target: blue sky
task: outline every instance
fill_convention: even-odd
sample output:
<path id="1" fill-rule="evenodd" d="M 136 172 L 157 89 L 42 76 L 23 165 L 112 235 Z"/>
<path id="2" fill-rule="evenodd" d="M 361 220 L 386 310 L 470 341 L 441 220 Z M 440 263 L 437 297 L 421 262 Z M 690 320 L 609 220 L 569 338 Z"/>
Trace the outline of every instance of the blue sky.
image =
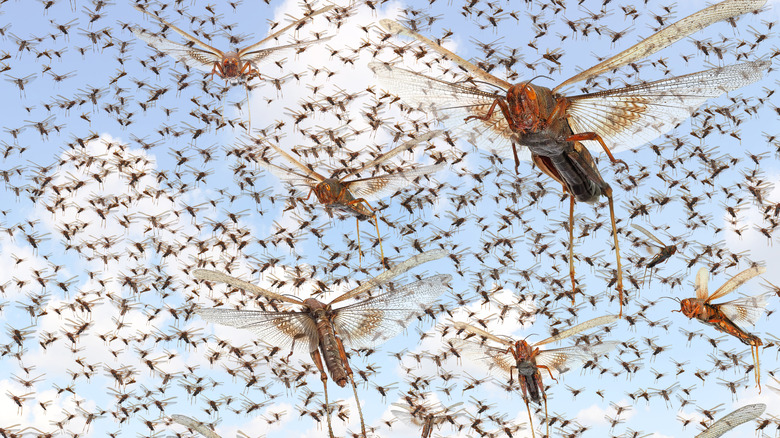
<path id="1" fill-rule="evenodd" d="M 0 221 L 0 277 L 3 327 L 0 384 L 0 426 L 56 433 L 64 417 L 63 430 L 88 436 L 141 436 L 182 434 L 184 427 L 169 424 L 166 415 L 185 414 L 216 424 L 220 436 L 325 436 L 325 425 L 300 412 L 309 389 L 321 400 L 319 376 L 309 373 L 306 386 L 286 388 L 263 362 L 254 366 L 258 384 L 246 390 L 247 373 L 218 340 L 252 351 L 266 351 L 251 333 L 185 318 L 184 309 L 224 302 L 221 286 L 211 290 L 195 283 L 187 271 L 198 261 L 269 288 L 294 278 L 297 265 L 308 281 L 280 292 L 307 298 L 321 281 L 330 287 L 329 300 L 381 271 L 373 226 L 361 222 L 362 264 L 349 246 L 355 239 L 354 219 L 331 219 L 321 207 L 289 206 L 289 186 L 252 159 L 255 144 L 238 124 L 203 123 L 201 113 L 223 111 L 225 121 L 247 122 L 245 89 L 216 79 L 201 87 L 201 72 L 189 71 L 189 86 L 177 91 L 177 78 L 187 70 L 171 57 L 160 56 L 123 26 L 128 23 L 156 31 L 160 26 L 122 1 L 104 6 L 93 24 L 94 4 L 59 1 L 45 11 L 41 3 L 6 2 L 0 10 L 3 97 L 2 168 L 5 176 Z M 618 154 L 640 186 L 597 155 L 602 175 L 614 190 L 625 276 L 642 277 L 644 270 L 636 261 L 653 255 L 632 242 L 630 223 L 664 228 L 658 237 L 679 242 L 681 251 L 636 289 L 627 282 L 629 316 L 646 307 L 643 316 L 617 322 L 603 338 L 624 342 L 600 362 L 605 373 L 577 368 L 547 382 L 550 415 L 571 421 L 551 427 L 554 436 L 566 436 L 583 427 L 582 436 L 631 436 L 631 430 L 657 438 L 695 436 L 704 410 L 718 408 L 716 418 L 746 403 L 767 402 L 766 419 L 777 422 L 780 393 L 772 375 L 778 368 L 777 296 L 768 298 L 768 315 L 748 330 L 761 338 L 762 393 L 754 386 L 749 349 L 736 340 L 672 312 L 678 304 L 660 297 L 693 297 L 693 277 L 701 266 L 712 270 L 711 291 L 755 261 L 769 270 L 728 297 L 769 292 L 768 283 L 780 284 L 776 265 L 777 238 L 762 235 L 764 209 L 780 204 L 777 119 L 776 71 L 770 71 L 762 81 L 706 103 L 695 116 L 652 144 Z M 538 343 L 552 332 L 617 310 L 614 288 L 608 287 L 615 261 L 607 205 L 576 205 L 577 277 L 592 302 L 578 296 L 574 312 L 554 279 L 568 287 L 567 240 L 568 203 L 557 184 L 522 162 L 519 181 L 509 159 L 497 166 L 486 151 L 438 139 L 393 159 L 397 165 L 431 164 L 438 153 L 448 158 L 449 168 L 394 197 L 371 202 L 381 209 L 380 229 L 385 255 L 398 263 L 424 249 L 444 248 L 461 256 L 460 266 L 447 259 L 417 267 L 402 280 L 443 272 L 453 274 L 452 289 L 439 300 L 450 313 L 415 324 L 368 356 L 353 354 L 354 370 L 377 369 L 358 389 L 366 422 L 381 436 L 418 436 L 420 430 L 397 421 L 388 427 L 392 409 L 417 377 L 431 381 L 425 392 L 445 405 L 462 402 L 464 430 L 436 429 L 443 436 L 476 436 L 468 426 L 480 417 L 483 429 L 504 436 L 488 412 L 522 428 L 514 436 L 530 436 L 520 393 L 506 393 L 492 378 L 474 390 L 463 390 L 471 379 L 489 378 L 489 371 L 473 361 L 446 360 L 440 367 L 431 357 L 442 349 L 441 331 L 447 320 L 493 319 L 489 327 L 497 333 Z M 260 70 L 270 82 L 254 81 L 250 97 L 253 135 L 289 150 L 313 148 L 307 159 L 328 173 L 342 168 L 339 159 L 353 155 L 358 163 L 395 146 L 397 132 L 414 132 L 416 119 L 438 127 L 425 113 L 404 114 L 384 98 L 367 65 L 371 60 L 398 61 L 419 72 L 435 74 L 409 50 L 401 60 L 391 46 L 416 46 L 414 40 L 392 37 L 374 54 L 381 36 L 376 23 L 383 18 L 419 17 L 423 33 L 438 38 L 451 30 L 446 46 L 467 59 L 485 59 L 479 43 L 492 43 L 494 62 L 517 50 L 513 81 L 545 74 L 534 83 L 550 87 L 654 32 L 659 14 L 669 23 L 706 6 L 701 1 L 672 5 L 670 15 L 659 2 L 637 5 L 637 18 L 624 17 L 630 2 L 610 2 L 602 19 L 600 3 L 569 4 L 559 13 L 535 3 L 477 4 L 470 12 L 442 1 L 416 5 L 391 2 L 374 9 L 358 5 L 339 27 L 320 18 L 295 35 L 304 40 L 321 31 L 336 38 L 300 53 L 280 52 Z M 720 22 L 650 57 L 636 75 L 629 67 L 604 76 L 590 91 L 733 64 L 737 53 L 766 60 L 778 49 L 777 35 L 767 25 L 778 20 L 777 4 L 772 1 L 761 14 L 740 17 L 736 28 Z M 191 22 L 168 7 L 164 16 L 187 31 L 202 28 L 219 48 L 230 46 L 219 25 L 227 24 L 249 44 L 270 32 L 268 21 L 284 21 L 303 13 L 298 2 L 210 5 L 200 2 L 185 5 L 188 16 L 207 17 L 216 11 L 218 24 Z M 329 396 L 349 409 L 348 421 L 333 419 L 337 435 L 360 431 L 352 391 L 330 383 Z M 703 181 L 711 169 L 698 155 L 702 149 L 728 167 L 709 183 Z M 632 219 L 636 206 L 665 195 L 672 200 Z M 383 125 L 374 129 L 366 113 L 381 100 Z M 725 48 L 723 59 L 697 50 L 697 41 Z M 594 24 L 587 37 L 573 33 L 566 21 Z M 330 158 L 329 131 L 348 140 Z M 289 369 L 304 370 L 309 354 L 295 353 Z M 721 113 L 707 110 L 725 106 L 742 119 L 738 126 Z M 12 341 L 12 329 L 30 330 L 22 348 Z M 604 416 L 615 418 L 615 406 L 629 406 L 613 429 Z M 717 127 L 702 140 L 694 135 L 705 122 Z M 751 185 L 765 187 L 762 206 L 751 193 Z M 769 38 L 750 50 L 739 41 L 755 41 L 760 33 Z M 514 309 L 502 322 L 496 318 L 504 303 Z M 75 344 L 65 335 L 86 324 Z M 302 218 L 321 232 L 299 231 Z M 487 413 L 477 414 L 477 399 L 491 405 Z M 240 406 L 265 402 L 248 416 Z M 674 394 L 668 403 L 657 393 L 667 387 Z M 717 369 L 736 354 L 740 365 Z M 25 309 L 33 302 L 42 302 L 34 317 Z M 207 358 L 217 350 L 224 353 L 213 365 Z M 179 339 L 183 332 L 198 341 L 188 344 Z M 21 410 L 12 400 L 27 393 Z M 394 388 L 385 398 L 375 386 Z M 344 108 L 333 111 L 333 101 L 344 100 Z M 639 367 L 628 376 L 622 363 Z M 29 77 L 22 91 L 14 80 Z M 652 357 L 652 344 L 666 347 Z M 582 83 L 564 90 L 577 95 Z M 684 331 L 702 333 L 689 341 Z M 761 433 L 772 437 L 775 423 Z M 726 383 L 739 382 L 733 395 Z M 508 78 L 502 66 L 492 72 Z M 195 397 L 187 389 L 203 386 Z M 573 345 L 571 339 L 549 347 Z M 533 423 L 542 432 L 540 414 Z M 270 80 L 283 79 L 280 90 Z M 266 421 L 281 412 L 281 421 Z"/>

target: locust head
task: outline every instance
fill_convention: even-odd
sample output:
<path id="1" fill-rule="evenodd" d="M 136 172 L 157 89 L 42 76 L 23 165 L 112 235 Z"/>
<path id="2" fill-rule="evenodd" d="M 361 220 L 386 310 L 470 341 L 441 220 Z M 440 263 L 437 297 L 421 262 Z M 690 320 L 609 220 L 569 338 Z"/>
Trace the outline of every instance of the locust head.
<path id="1" fill-rule="evenodd" d="M 325 205 L 331 204 L 337 202 L 343 186 L 337 179 L 325 179 L 316 185 L 313 189 L 315 194 L 320 202 Z"/>
<path id="2" fill-rule="evenodd" d="M 538 130 L 543 122 L 541 117 L 541 113 L 537 88 L 528 82 L 515 85 L 508 90 L 506 99 L 512 119 L 508 121 L 512 129 L 521 133 L 532 132 Z"/>
<path id="3" fill-rule="evenodd" d="M 690 318 L 695 318 L 699 315 L 704 312 L 704 304 L 703 300 L 696 298 L 688 298 L 680 301 L 681 307 L 680 311 L 686 316 Z"/>

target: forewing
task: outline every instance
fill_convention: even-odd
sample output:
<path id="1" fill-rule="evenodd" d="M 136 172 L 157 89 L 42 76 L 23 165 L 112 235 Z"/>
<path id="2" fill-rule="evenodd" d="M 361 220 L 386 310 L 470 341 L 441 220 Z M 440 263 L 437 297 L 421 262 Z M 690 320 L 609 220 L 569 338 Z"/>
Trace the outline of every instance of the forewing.
<path id="1" fill-rule="evenodd" d="M 242 50 L 239 55 L 241 60 L 250 62 L 254 67 L 258 67 L 262 62 L 266 58 L 275 52 L 294 48 L 298 48 L 307 46 L 330 40 L 332 36 L 325 37 L 315 40 L 304 41 L 278 46 L 248 51 L 245 52 Z"/>
<path id="2" fill-rule="evenodd" d="M 212 72 L 215 63 L 221 62 L 221 57 L 217 54 L 204 50 L 176 43 L 161 37 L 152 34 L 141 29 L 132 29 L 135 36 L 148 44 L 157 50 L 170 56 L 192 68 L 209 73 Z"/>
<path id="3" fill-rule="evenodd" d="M 513 85 L 486 72 L 477 66 L 464 59 L 424 36 L 413 30 L 408 28 L 393 20 L 387 19 L 380 20 L 380 25 L 389 32 L 398 35 L 402 35 L 416 39 L 425 44 L 430 48 L 456 64 L 471 74 L 478 79 L 502 88 L 508 88 Z"/>
<path id="4" fill-rule="evenodd" d="M 710 295 L 707 301 L 712 301 L 724 296 L 733 291 L 741 285 L 758 275 L 760 275 L 766 272 L 766 267 L 754 267 L 743 271 L 731 278 L 718 289 Z"/>
<path id="5" fill-rule="evenodd" d="M 708 290 L 708 278 L 709 274 L 707 268 L 701 267 L 697 273 L 695 280 L 695 290 L 697 298 L 703 300 L 707 300 L 709 295 Z"/>
<path id="6" fill-rule="evenodd" d="M 270 345 L 284 348 L 294 343 L 294 347 L 304 351 L 309 351 L 312 346 L 318 345 L 318 339 L 316 327 L 313 319 L 307 313 L 299 312 L 279 312 L 209 308 L 195 310 L 197 314 L 207 322 L 248 330 L 255 334 L 262 341 Z"/>
<path id="7" fill-rule="evenodd" d="M 632 224 L 632 227 L 641 232 L 646 236 L 662 247 L 663 247 L 667 246 L 659 239 L 649 231 L 643 227 L 637 224 Z"/>
<path id="8" fill-rule="evenodd" d="M 491 375 L 495 375 L 503 382 L 512 379 L 517 380 L 512 374 L 513 369 L 516 365 L 516 361 L 506 346 L 497 347 L 477 336 L 473 336 L 466 339 L 456 338 L 451 338 L 446 341 L 450 349 L 457 351 L 461 359 L 465 358 L 477 361 L 483 365 Z"/>
<path id="9" fill-rule="evenodd" d="M 486 120 L 475 119 L 465 120 L 469 116 L 485 116 L 497 97 L 504 97 L 505 90 L 499 94 L 484 91 L 467 83 L 451 83 L 383 63 L 373 62 L 368 65 L 375 74 L 380 83 L 388 92 L 399 97 L 406 105 L 432 115 L 442 123 L 450 132 L 482 149 L 494 151 L 500 155 L 507 157 L 512 157 L 511 141 L 512 131 L 500 110 L 497 106 L 491 117 Z M 519 158 L 530 161 L 530 153 L 527 148 L 521 147 L 518 151 Z"/>
<path id="10" fill-rule="evenodd" d="M 206 424 L 191 417 L 177 414 L 173 414 L 169 416 L 172 420 L 179 424 L 195 431 L 201 434 L 206 438 L 221 438 L 218 434 L 209 428 Z"/>
<path id="11" fill-rule="evenodd" d="M 552 92 L 556 92 L 567 85 L 591 78 L 605 72 L 645 58 L 683 38 L 714 23 L 734 17 L 752 11 L 759 9 L 765 4 L 767 0 L 727 0 L 710 6 L 674 23 L 627 49 L 561 83 Z"/>
<path id="12" fill-rule="evenodd" d="M 336 6 L 334 5 L 329 5 L 311 12 L 305 16 L 294 21 L 257 42 L 243 48 L 239 52 L 239 56 L 246 54 L 260 51 L 259 48 L 260 47 L 267 42 L 278 37 L 289 30 L 294 28 L 298 28 L 306 21 L 313 17 L 331 10 Z M 324 38 L 313 42 L 325 41 Z"/>
<path id="13" fill-rule="evenodd" d="M 348 346 L 354 348 L 375 346 L 385 342 L 404 330 L 409 323 L 415 318 L 423 315 L 425 310 L 437 298 L 449 288 L 447 284 L 452 278 L 447 273 L 426 278 L 350 305 L 337 309 L 334 324 L 338 333 L 346 342 Z"/>
<path id="14" fill-rule="evenodd" d="M 413 169 L 409 169 L 395 173 L 382 175 L 349 181 L 345 181 L 344 183 L 355 198 L 363 198 L 369 201 L 384 198 L 389 196 L 413 183 L 418 178 L 431 175 L 446 167 L 444 162 L 436 165 L 425 166 Z"/>
<path id="15" fill-rule="evenodd" d="M 397 264 L 373 278 L 366 281 L 359 286 L 334 299 L 329 303 L 332 305 L 341 301 L 353 298 L 364 293 L 373 288 L 385 283 L 417 266 L 425 263 L 443 258 L 449 254 L 445 249 L 434 249 L 411 257 L 404 261 Z"/>
<path id="16" fill-rule="evenodd" d="M 724 313 L 729 320 L 739 325 L 755 325 L 759 318 L 765 313 L 768 294 L 762 294 L 762 295 L 742 297 L 731 301 L 714 305 Z"/>
<path id="17" fill-rule="evenodd" d="M 756 61 L 712 69 L 696 73 L 623 88 L 584 95 L 568 97 L 570 104 L 566 112 L 573 134 L 594 132 L 600 136 L 613 153 L 634 148 L 652 141 L 664 134 L 689 117 L 706 100 L 750 84 L 760 79 L 772 63 L 765 61 Z M 583 141 L 584 145 L 595 152 L 603 150 L 597 141 Z"/>
<path id="18" fill-rule="evenodd" d="M 539 342 L 538 342 L 533 345 L 542 345 L 564 339 L 591 328 L 612 323 L 620 319 L 615 315 L 606 315 L 600 317 L 594 318 L 581 323 L 566 330 L 562 331 L 555 335 Z"/>
<path id="19" fill-rule="evenodd" d="M 545 350 L 540 352 L 536 357 L 536 365 L 545 366 L 560 373 L 566 372 L 573 367 L 579 364 L 595 358 L 596 357 L 607 353 L 620 343 L 617 341 L 608 341 L 593 346 L 583 345 Z"/>
<path id="20" fill-rule="evenodd" d="M 192 273 L 195 278 L 202 280 L 225 283 L 231 286 L 253 293 L 257 296 L 262 296 L 269 299 L 275 299 L 284 302 L 296 304 L 304 304 L 300 300 L 272 292 L 253 284 L 229 275 L 218 271 L 203 269 L 195 269 Z"/>
<path id="21" fill-rule="evenodd" d="M 759 403 L 747 405 L 737 409 L 728 414 L 714 423 L 703 432 L 694 438 L 717 438 L 734 428 L 742 424 L 758 417 L 764 413 L 767 405 Z"/>

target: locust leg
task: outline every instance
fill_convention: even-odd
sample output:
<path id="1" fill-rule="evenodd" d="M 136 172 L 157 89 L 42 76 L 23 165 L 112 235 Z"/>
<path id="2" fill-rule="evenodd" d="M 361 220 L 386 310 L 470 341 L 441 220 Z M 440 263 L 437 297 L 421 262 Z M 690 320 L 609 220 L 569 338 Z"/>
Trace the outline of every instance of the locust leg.
<path id="1" fill-rule="evenodd" d="M 384 264 L 385 260 L 383 249 L 382 241 L 378 226 L 378 221 L 375 212 L 376 210 L 363 198 L 359 198 L 348 202 L 347 205 L 351 207 L 354 205 L 364 205 L 370 210 L 372 214 L 370 215 L 374 222 L 377 234 L 377 238 L 380 246 L 380 249 L 382 264 Z M 359 243 L 359 231 L 358 232 L 358 245 Z M 357 229 L 359 230 L 359 225 Z"/>
<path id="2" fill-rule="evenodd" d="M 476 119 L 484 121 L 488 121 L 493 115 L 497 106 L 498 106 L 507 122 L 511 123 L 513 119 L 512 114 L 506 102 L 503 98 L 496 98 L 488 110 L 484 115 L 472 115 L 464 118 L 464 122 L 468 122 L 469 120 Z M 517 148 L 514 141 L 512 143 L 513 153 L 515 161 L 515 170 L 518 175 L 519 173 L 519 158 L 517 152 Z"/>
<path id="3" fill-rule="evenodd" d="M 548 413 L 547 402 L 546 391 L 545 393 L 544 388 L 542 385 L 542 390 L 541 390 L 544 402 L 545 409 L 545 413 L 546 433 L 546 437 L 548 438 L 550 437 L 549 430 L 549 422 Z"/>
<path id="4" fill-rule="evenodd" d="M 566 141 L 576 141 L 591 140 L 596 141 L 600 144 L 612 163 L 621 163 L 628 171 L 628 165 L 622 160 L 616 160 L 612 154 L 610 150 L 600 135 L 594 132 L 587 132 L 585 133 L 575 134 L 567 138 Z"/>
<path id="5" fill-rule="evenodd" d="M 623 303 L 623 299 L 624 291 L 623 293 L 622 268 L 619 247 L 613 201 L 611 188 L 607 187 L 607 189 L 604 193 L 607 197 L 609 206 L 611 223 L 614 241 L 617 266 L 617 287 L 619 294 L 619 298 L 620 308 L 618 317 L 622 317 Z"/>
<path id="6" fill-rule="evenodd" d="M 573 241 L 573 233 L 574 219 L 573 221 L 575 200 L 573 195 L 569 192 L 570 202 L 569 227 L 569 272 L 572 285 L 572 306 L 575 302 L 576 289 L 575 272 L 574 264 Z"/>
<path id="7" fill-rule="evenodd" d="M 527 388 L 528 383 L 525 377 L 521 375 L 519 378 L 519 383 L 522 390 L 523 399 L 526 405 L 529 421 L 530 429 L 532 434 L 532 438 L 535 438 L 535 433 L 533 425 L 532 415 L 530 409 L 530 405 L 528 397 Z"/>
<path id="8" fill-rule="evenodd" d="M 751 344 L 751 352 L 753 356 L 756 383 L 760 393 L 761 392 L 760 377 L 760 369 L 758 345 Z"/>
<path id="9" fill-rule="evenodd" d="M 336 338 L 339 354 L 351 383 L 352 384 L 353 392 L 355 397 L 361 425 L 361 430 L 364 438 L 368 437 L 367 436 L 361 406 L 353 376 L 353 373 L 347 359 L 345 350 L 342 341 L 337 335 Z"/>
<path id="10" fill-rule="evenodd" d="M 224 73 L 222 67 L 221 62 L 215 62 L 211 74 L 211 80 L 213 80 L 213 76 L 216 74 L 220 77 L 224 78 Z"/>
<path id="11" fill-rule="evenodd" d="M 557 382 L 559 381 L 553 376 L 549 367 L 545 365 L 537 365 L 537 368 L 545 369 L 553 380 Z M 541 378 L 540 381 L 541 383 Z"/>
<path id="12" fill-rule="evenodd" d="M 315 365 L 320 372 L 321 380 L 323 384 L 325 401 L 325 406 L 328 429 L 330 438 L 335 438 L 332 429 L 330 413 L 327 390 L 327 375 L 323 366 L 320 353 L 318 349 L 310 351 L 310 353 Z"/>

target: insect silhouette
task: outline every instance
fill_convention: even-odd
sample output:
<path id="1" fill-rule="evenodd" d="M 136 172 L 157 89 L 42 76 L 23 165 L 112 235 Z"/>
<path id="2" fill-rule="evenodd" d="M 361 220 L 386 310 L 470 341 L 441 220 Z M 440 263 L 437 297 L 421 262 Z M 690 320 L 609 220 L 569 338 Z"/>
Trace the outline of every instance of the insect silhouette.
<path id="1" fill-rule="evenodd" d="M 765 404 L 760 403 L 758 404 L 752 404 L 744 406 L 735 410 L 718 420 L 701 433 L 694 438 L 716 438 L 720 437 L 727 432 L 744 423 L 754 419 L 763 414 L 766 408 Z"/>
<path id="2" fill-rule="evenodd" d="M 310 188 L 306 201 L 314 194 L 319 202 L 328 209 L 335 208 L 355 214 L 356 218 L 359 257 L 362 262 L 362 251 L 360 247 L 360 235 L 359 226 L 360 220 L 373 220 L 376 229 L 382 260 L 385 259 L 375 210 L 368 201 L 389 196 L 414 182 L 417 178 L 433 174 L 444 167 L 444 163 L 403 170 L 393 173 L 350 179 L 362 172 L 370 171 L 396 155 L 436 136 L 441 131 L 431 131 L 398 146 L 354 170 L 349 170 L 346 175 L 337 178 L 339 171 L 334 172 L 330 178 L 324 176 L 302 163 L 278 146 L 268 143 L 278 154 L 297 167 L 299 171 L 290 169 L 268 162 L 261 163 L 282 178 L 293 184 L 303 184 Z"/>
<path id="3" fill-rule="evenodd" d="M 613 163 L 618 163 L 612 152 L 638 147 L 665 133 L 687 118 L 706 100 L 757 81 L 772 63 L 768 61 L 749 62 L 617 89 L 573 96 L 558 93 L 565 87 L 639 60 L 713 23 L 758 9 L 765 1 L 727 0 L 697 12 L 665 28 L 626 50 L 564 81 L 552 89 L 525 82 L 514 85 L 490 74 L 418 33 L 392 20 L 382 20 L 381 25 L 390 33 L 415 38 L 465 70 L 477 80 L 499 88 L 501 92 L 486 91 L 466 83 L 452 83 L 386 64 L 375 62 L 368 65 L 388 90 L 413 107 L 433 114 L 452 130 L 465 135 L 473 144 L 508 155 L 508 144 L 518 170 L 520 160 L 531 160 L 544 173 L 561 184 L 570 195 L 569 236 L 569 263 L 573 294 L 576 290 L 573 254 L 573 217 L 575 201 L 594 203 L 603 195 L 608 199 L 617 266 L 616 288 L 619 294 L 621 317 L 623 302 L 623 279 L 611 188 L 602 178 L 590 152 L 603 150 Z"/>
<path id="4" fill-rule="evenodd" d="M 353 374 L 348 362 L 344 342 L 353 347 L 372 347 L 387 341 L 403 330 L 414 317 L 422 317 L 428 305 L 447 289 L 451 276 L 446 274 L 435 275 L 338 308 L 332 305 L 357 297 L 407 271 L 423 263 L 439 259 L 447 255 L 445 250 L 432 250 L 413 257 L 397 265 L 374 278 L 326 303 L 313 298 L 301 299 L 275 293 L 228 275 L 216 271 L 197 269 L 192 274 L 198 279 L 225 283 L 236 288 L 273 300 L 301 306 L 299 311 L 260 311 L 221 309 L 217 308 L 199 309 L 195 312 L 208 322 L 250 330 L 264 341 L 275 346 L 291 345 L 291 349 L 308 349 L 312 359 L 319 372 L 323 384 L 329 434 L 333 437 L 327 391 L 327 381 L 326 366 L 332 380 L 342 388 L 350 381 L 357 403 L 363 437 L 367 436 Z"/>
<path id="5" fill-rule="evenodd" d="M 732 292 L 738 287 L 752 278 L 767 271 L 765 267 L 753 267 L 738 274 L 731 278 L 712 294 L 708 294 L 708 269 L 702 268 L 698 271 L 695 281 L 696 298 L 687 298 L 680 301 L 681 309 L 677 310 L 689 318 L 698 320 L 705 324 L 712 326 L 717 330 L 736 337 L 745 344 L 750 346 L 753 358 L 756 383 L 760 392 L 760 368 L 758 352 L 758 348 L 763 344 L 760 338 L 741 329 L 737 324 L 744 322 L 754 325 L 765 311 L 766 301 L 766 294 L 745 297 L 719 304 L 711 302 Z"/>
<path id="6" fill-rule="evenodd" d="M 646 235 L 646 236 L 652 240 L 651 245 L 656 246 L 660 251 L 648 262 L 645 265 L 645 273 L 642 282 L 643 283 L 647 273 L 647 270 L 651 270 L 651 276 L 653 268 L 669 259 L 673 255 L 677 252 L 677 245 L 668 245 L 659 239 L 649 231 L 643 227 L 637 224 L 632 224 L 632 227 Z"/>
<path id="7" fill-rule="evenodd" d="M 332 10 L 335 6 L 330 5 L 314 11 L 282 28 L 256 43 L 234 51 L 224 52 L 204 42 L 163 19 L 136 5 L 136 9 L 148 15 L 174 31 L 190 42 L 188 45 L 176 43 L 138 28 L 131 29 L 135 36 L 159 51 L 172 57 L 190 67 L 211 74 L 212 79 L 215 74 L 224 79 L 232 85 L 236 85 L 243 82 L 247 83 L 254 78 L 261 77 L 258 67 L 260 63 L 273 53 L 282 50 L 302 47 L 326 41 L 333 37 L 323 37 L 315 40 L 303 41 L 285 45 L 262 48 L 262 46 L 291 29 L 297 28 L 313 17 Z M 246 88 L 247 104 L 249 108 L 249 89 Z M 251 124 L 251 112 L 249 118 Z"/>
<path id="8" fill-rule="evenodd" d="M 540 404 L 544 399 L 546 429 L 549 437 L 549 424 L 547 410 L 547 400 L 541 370 L 545 370 L 553 380 L 552 369 L 562 374 L 576 363 L 587 361 L 612 349 L 618 342 L 606 342 L 591 346 L 582 345 L 540 351 L 540 346 L 564 339 L 591 328 L 612 323 L 619 318 L 615 315 L 607 315 L 586 321 L 541 341 L 531 344 L 524 340 L 512 340 L 505 337 L 494 335 L 482 329 L 463 322 L 453 322 L 452 325 L 459 333 L 466 332 L 465 339 L 469 344 L 462 344 L 458 338 L 450 340 L 455 350 L 463 350 L 471 356 L 478 357 L 491 369 L 496 369 L 513 384 L 516 377 L 526 405 L 531 426 L 532 436 L 535 436 L 529 402 Z M 499 347 L 488 345 L 487 340 L 502 345 Z M 479 337 L 479 341 L 472 338 Z"/>
<path id="9" fill-rule="evenodd" d="M 418 402 L 407 400 L 409 404 L 399 403 L 392 403 L 393 406 L 401 409 L 392 409 L 391 413 L 401 420 L 405 424 L 415 425 L 421 428 L 421 438 L 430 438 L 433 432 L 434 426 L 441 427 L 446 421 L 455 424 L 455 419 L 464 409 L 454 410 L 452 409 L 463 404 L 462 402 L 458 402 L 449 406 L 444 406 L 439 403 L 431 403 L 430 401 Z"/>

